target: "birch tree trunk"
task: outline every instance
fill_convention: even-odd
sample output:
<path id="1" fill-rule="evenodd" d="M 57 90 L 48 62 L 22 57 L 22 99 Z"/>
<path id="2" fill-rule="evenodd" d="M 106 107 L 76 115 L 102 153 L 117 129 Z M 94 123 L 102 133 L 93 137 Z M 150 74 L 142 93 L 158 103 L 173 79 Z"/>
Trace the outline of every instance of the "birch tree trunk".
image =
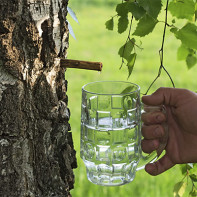
<path id="1" fill-rule="evenodd" d="M 76 163 L 75 152 L 71 135 L 69 122 L 70 113 L 67 107 L 68 99 L 66 94 L 67 88 L 67 82 L 65 79 L 65 69 L 61 68 L 57 58 L 61 57 L 65 58 L 68 45 L 68 30 L 66 20 L 68 0 L 0 0 L 0 197 L 44 197 L 53 196 L 58 197 L 67 196 L 71 196 L 69 191 L 73 188 L 74 181 L 73 168 L 76 168 Z"/>

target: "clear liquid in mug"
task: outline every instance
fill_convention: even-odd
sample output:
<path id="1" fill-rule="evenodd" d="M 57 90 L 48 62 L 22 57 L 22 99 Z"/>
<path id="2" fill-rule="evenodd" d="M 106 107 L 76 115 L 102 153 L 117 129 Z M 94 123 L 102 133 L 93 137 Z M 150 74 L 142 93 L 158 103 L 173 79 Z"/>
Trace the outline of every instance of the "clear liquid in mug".
<path id="1" fill-rule="evenodd" d="M 110 119 L 108 118 L 102 118 L 98 119 L 91 119 L 89 124 L 81 123 L 81 156 L 86 166 L 87 172 L 87 176 L 90 181 L 96 184 L 109 186 L 122 185 L 132 181 L 134 179 L 137 166 L 140 159 L 140 155 L 139 144 L 141 143 L 140 130 L 140 123 L 133 123 L 128 125 L 126 120 L 119 118 Z M 102 125 L 102 127 L 97 127 L 91 125 Z M 109 125 L 113 125 L 113 128 L 109 128 Z M 97 124 L 93 123 L 98 120 Z"/>

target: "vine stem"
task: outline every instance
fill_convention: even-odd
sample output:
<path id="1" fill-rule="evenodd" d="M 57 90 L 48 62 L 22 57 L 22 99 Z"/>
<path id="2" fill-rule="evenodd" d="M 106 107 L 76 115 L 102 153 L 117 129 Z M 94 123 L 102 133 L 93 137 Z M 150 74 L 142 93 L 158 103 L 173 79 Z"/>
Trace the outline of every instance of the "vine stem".
<path id="1" fill-rule="evenodd" d="M 165 11 L 165 19 L 164 28 L 162 41 L 162 45 L 160 51 L 159 49 L 160 61 L 160 65 L 159 69 L 158 74 L 149 87 L 145 94 L 146 96 L 147 94 L 157 79 L 160 77 L 162 70 L 163 69 L 167 74 L 170 79 L 170 80 L 174 88 L 175 86 L 175 85 L 172 78 L 169 73 L 164 66 L 163 61 L 164 63 L 164 46 L 166 33 L 166 29 L 168 25 L 168 10 L 169 0 L 167 0 Z"/>

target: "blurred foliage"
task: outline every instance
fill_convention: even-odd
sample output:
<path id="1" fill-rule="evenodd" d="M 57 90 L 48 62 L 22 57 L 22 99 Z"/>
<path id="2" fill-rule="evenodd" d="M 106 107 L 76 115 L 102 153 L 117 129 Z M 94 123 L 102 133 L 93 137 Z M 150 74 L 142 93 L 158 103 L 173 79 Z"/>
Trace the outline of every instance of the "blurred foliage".
<path id="1" fill-rule="evenodd" d="M 88 6 L 94 5 L 95 6 L 110 6 L 117 5 L 117 3 L 121 1 L 118 0 L 70 0 L 69 3 L 70 5 L 71 3 L 73 7 L 77 7 L 78 8 Z"/>
<path id="2" fill-rule="evenodd" d="M 136 37 L 144 37 L 154 32 L 155 28 L 158 23 L 163 23 L 163 32 L 159 35 L 163 35 L 163 39 L 160 50 L 158 49 L 160 53 L 160 64 L 159 71 L 157 77 L 153 81 L 147 91 L 147 94 L 153 84 L 160 76 L 162 69 L 166 72 L 170 79 L 174 88 L 175 86 L 173 80 L 169 73 L 165 68 L 164 59 L 164 45 L 166 38 L 166 32 L 169 28 L 176 38 L 180 40 L 182 44 L 177 52 L 183 54 L 184 59 L 187 65 L 188 69 L 192 68 L 193 66 L 197 64 L 197 52 L 196 54 L 197 46 L 197 29 L 196 20 L 197 2 L 193 0 L 184 0 L 180 1 L 174 0 L 168 0 L 164 1 L 160 0 L 153 0 L 149 1 L 143 0 L 125 0 L 118 3 L 116 7 L 116 14 L 110 18 L 112 19 L 107 20 L 105 24 L 107 29 L 111 31 L 114 29 L 114 18 L 118 18 L 118 33 L 121 34 L 128 29 L 128 35 L 125 44 L 121 48 L 121 53 L 118 53 L 122 59 L 121 69 L 124 64 L 128 67 L 129 78 L 134 68 L 137 53 L 135 48 L 139 48 Z M 180 21 L 183 22 L 181 26 L 178 25 Z M 137 24 L 136 28 L 133 28 L 135 22 Z M 173 23 L 168 21 L 173 20 Z M 131 45 L 133 46 L 131 51 Z M 125 53 L 127 54 L 125 58 Z"/>
<path id="3" fill-rule="evenodd" d="M 183 194 L 184 197 L 188 197 L 189 191 L 191 196 L 196 194 L 195 188 L 192 189 L 192 183 L 189 175 L 182 181 L 183 176 L 178 165 L 158 176 L 153 177 L 144 172 L 144 170 L 137 172 L 135 180 L 129 184 L 118 187 L 105 187 L 92 184 L 87 179 L 85 166 L 80 157 L 80 122 L 81 100 L 81 87 L 86 84 L 93 81 L 115 80 L 126 81 L 128 76 L 128 71 L 126 67 L 119 70 L 121 60 L 118 54 L 122 49 L 118 50 L 125 42 L 125 37 L 127 33 L 118 34 L 117 32 L 105 30 L 105 22 L 112 16 L 114 16 L 117 3 L 120 3 L 120 0 L 91 0 L 93 1 L 86 0 L 82 1 L 78 0 L 70 0 L 69 5 L 75 12 L 80 24 L 75 23 L 70 19 L 74 31 L 76 36 L 76 41 L 71 36 L 69 42 L 68 58 L 73 59 L 92 61 L 101 61 L 103 64 L 103 71 L 100 73 L 93 71 L 70 69 L 66 70 L 66 78 L 68 81 L 68 106 L 71 111 L 71 116 L 70 123 L 74 141 L 74 145 L 77 152 L 78 167 L 75 171 L 75 188 L 71 191 L 73 197 L 101 197 L 99 196 L 108 197 L 131 197 L 170 197 L 177 194 Z M 139 49 L 136 65 L 131 76 L 128 80 L 139 85 L 143 94 L 146 91 L 154 76 L 157 74 L 159 61 L 158 56 L 158 49 L 161 45 L 163 28 L 163 23 L 158 23 L 153 33 L 144 38 L 139 39 L 143 42 L 143 50 Z M 181 43 L 181 41 L 175 38 L 171 32 L 167 31 L 165 46 L 165 63 L 166 67 L 173 77 L 177 88 L 186 88 L 196 92 L 196 81 L 197 65 L 188 70 L 184 61 L 177 61 L 177 50 Z M 161 76 L 154 85 L 150 93 L 163 86 L 169 87 L 171 84 L 166 74 L 162 72 Z M 182 58 L 182 50 L 179 50 L 179 54 L 178 59 Z M 195 180 L 195 173 L 191 172 L 191 177 Z M 114 29 L 117 29 L 117 19 L 114 24 Z M 186 186 L 181 181 L 186 182 Z M 131 47 L 128 43 L 128 48 Z"/>

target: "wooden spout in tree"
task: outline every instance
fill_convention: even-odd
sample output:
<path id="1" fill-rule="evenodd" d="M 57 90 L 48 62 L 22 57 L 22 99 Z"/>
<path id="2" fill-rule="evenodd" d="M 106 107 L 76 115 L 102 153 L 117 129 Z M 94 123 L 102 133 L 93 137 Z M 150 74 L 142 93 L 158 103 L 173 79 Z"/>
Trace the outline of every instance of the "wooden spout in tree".
<path id="1" fill-rule="evenodd" d="M 85 61 L 76 60 L 66 59 L 60 59 L 60 63 L 61 67 L 68 68 L 72 68 L 85 69 L 90 70 L 101 71 L 103 66 L 101 62 L 97 62 Z"/>

